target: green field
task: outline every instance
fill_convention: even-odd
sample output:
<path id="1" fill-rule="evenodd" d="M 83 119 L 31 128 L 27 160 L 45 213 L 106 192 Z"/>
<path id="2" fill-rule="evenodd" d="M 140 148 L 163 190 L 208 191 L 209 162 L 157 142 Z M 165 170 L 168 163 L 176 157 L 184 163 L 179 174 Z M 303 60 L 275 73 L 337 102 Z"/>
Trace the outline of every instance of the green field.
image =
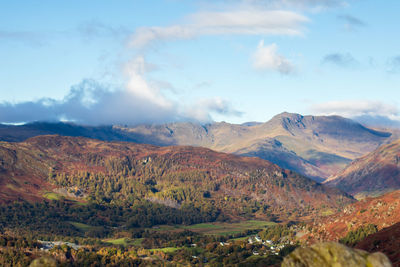
<path id="1" fill-rule="evenodd" d="M 128 238 L 119 238 L 117 239 L 106 239 L 102 240 L 103 242 L 110 243 L 114 245 L 131 246 L 129 245 L 137 246 L 141 246 L 141 244 L 143 240 L 143 238 L 132 239 Z"/>
<path id="2" fill-rule="evenodd" d="M 166 253 L 171 253 L 176 251 L 182 248 L 180 247 L 167 247 L 165 248 L 159 248 L 155 249 L 151 249 L 149 250 L 153 252 L 160 251 Z"/>
<path id="3" fill-rule="evenodd" d="M 52 192 L 47 192 L 43 194 L 44 197 L 50 200 L 60 200 L 61 196 L 59 194 Z"/>
<path id="4" fill-rule="evenodd" d="M 166 225 L 158 227 L 151 229 L 158 231 L 171 231 L 188 230 L 199 233 L 209 235 L 229 235 L 234 234 L 241 233 L 247 230 L 262 229 L 268 226 L 276 225 L 276 223 L 267 221 L 249 220 L 250 221 L 245 221 L 234 223 L 224 223 L 220 222 L 196 224 L 187 226 L 175 225 L 177 226 L 170 226 Z"/>
<path id="5" fill-rule="evenodd" d="M 89 225 L 83 223 L 75 222 L 70 221 L 69 223 L 71 224 L 75 227 L 82 231 L 87 231 L 91 229 L 93 227 Z"/>
<path id="6" fill-rule="evenodd" d="M 331 209 L 326 209 L 328 210 L 325 210 L 321 212 L 321 216 L 329 216 L 335 213 L 335 211 Z"/>
<path id="7" fill-rule="evenodd" d="M 227 241 L 247 241 L 249 237 L 253 236 L 251 235 L 247 236 L 236 238 L 230 239 Z"/>

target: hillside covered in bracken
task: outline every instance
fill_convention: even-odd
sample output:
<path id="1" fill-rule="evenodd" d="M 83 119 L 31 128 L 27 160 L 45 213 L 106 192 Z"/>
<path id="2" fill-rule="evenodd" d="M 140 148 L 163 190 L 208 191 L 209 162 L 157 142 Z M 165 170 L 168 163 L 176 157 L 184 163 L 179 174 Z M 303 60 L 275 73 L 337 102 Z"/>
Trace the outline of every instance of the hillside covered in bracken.
<path id="1" fill-rule="evenodd" d="M 374 198 L 366 198 L 355 203 L 349 205 L 339 212 L 329 216 L 319 218 L 309 225 L 309 231 L 306 235 L 302 236 L 302 239 L 308 242 L 327 241 L 341 241 L 350 245 L 353 245 L 370 234 L 372 234 L 382 229 L 393 225 L 400 222 L 400 192 L 399 190 Z"/>
<path id="2" fill-rule="evenodd" d="M 383 145 L 376 150 L 358 159 L 353 162 L 341 172 L 325 181 L 327 185 L 339 188 L 359 198 L 367 196 L 377 196 L 384 193 L 400 189 L 400 140 L 398 140 L 386 145 Z"/>
<path id="3" fill-rule="evenodd" d="M 209 267 L 331 267 L 400 267 L 400 52 L 399 47 L 400 1 L 314 0 L 156 0 L 148 1 L 132 0 L 112 1 L 87 0 L 75 1 L 0 1 L 0 267 L 104 267 L 192 266 Z"/>
<path id="4" fill-rule="evenodd" d="M 50 193 L 80 201 L 92 201 L 109 205 L 113 204 L 132 203 L 136 200 L 145 200 L 178 209 L 186 205 L 212 209 L 227 216 L 240 217 L 253 216 L 265 217 L 294 218 L 316 214 L 326 209 L 336 209 L 353 201 L 350 197 L 335 189 L 328 188 L 293 172 L 285 170 L 265 160 L 242 157 L 216 152 L 204 148 L 184 147 L 160 147 L 132 143 L 106 142 L 82 138 L 54 136 L 39 136 L 20 143 L 1 142 L 0 146 L 1 156 L 1 199 L 3 203 L 18 200 L 30 200 L 41 201 Z"/>
<path id="5" fill-rule="evenodd" d="M 378 251 L 386 254 L 392 262 L 393 266 L 400 266 L 400 222 L 399 222 L 391 226 L 383 229 L 375 233 L 368 236 L 356 244 L 355 248 L 361 249 L 370 252 L 376 252 Z"/>

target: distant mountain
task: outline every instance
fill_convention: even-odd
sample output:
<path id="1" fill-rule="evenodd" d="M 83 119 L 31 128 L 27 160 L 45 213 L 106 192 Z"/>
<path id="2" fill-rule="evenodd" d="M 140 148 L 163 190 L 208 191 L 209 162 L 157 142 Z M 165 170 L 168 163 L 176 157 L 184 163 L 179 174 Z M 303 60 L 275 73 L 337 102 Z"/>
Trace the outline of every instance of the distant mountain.
<path id="1" fill-rule="evenodd" d="M 38 136 L 21 143 L 0 142 L 0 202 L 9 203 L 18 200 L 40 201 L 47 198 L 56 199 L 62 197 L 75 199 L 79 201 L 92 200 L 100 202 L 128 205 L 136 199 L 146 199 L 152 202 L 179 209 L 181 207 L 198 207 L 214 209 L 228 217 L 242 217 L 254 216 L 262 218 L 294 218 L 318 214 L 327 209 L 336 209 L 355 200 L 336 189 L 328 188 L 298 174 L 281 168 L 265 160 L 238 156 L 217 152 L 204 148 L 174 146 L 162 147 L 124 142 L 105 142 L 86 138 L 51 136 Z"/>
<path id="2" fill-rule="evenodd" d="M 396 141 L 380 147 L 376 150 L 356 160 L 343 170 L 336 175 L 328 179 L 325 183 L 330 186 L 335 186 L 359 198 L 367 196 L 377 196 L 389 191 L 400 190 L 400 140 Z"/>
<path id="3" fill-rule="evenodd" d="M 191 123 L 176 123 L 164 125 L 144 125 L 133 127 L 114 127 L 120 131 L 135 137 L 140 143 L 150 143 L 160 145 L 191 145 L 207 147 L 219 151 L 248 156 L 256 156 L 270 161 L 282 167 L 295 171 L 319 181 L 323 180 L 342 169 L 353 160 L 371 151 L 391 139 L 391 133 L 378 131 L 367 128 L 358 123 L 351 120 L 336 116 L 303 116 L 298 114 L 282 113 L 265 123 L 247 126 L 224 123 L 216 123 L 203 126 Z"/>
<path id="4" fill-rule="evenodd" d="M 376 198 L 367 198 L 349 205 L 340 211 L 329 216 L 317 218 L 310 226 L 311 232 L 303 236 L 302 239 L 312 243 L 318 241 L 337 241 L 345 236 L 351 231 L 355 231 L 361 227 L 365 227 L 371 224 L 376 226 L 378 230 L 388 227 L 400 222 L 400 190 L 392 192 Z"/>
<path id="5" fill-rule="evenodd" d="M 371 129 L 351 120 L 336 116 L 304 116 L 297 114 L 283 113 L 273 117 L 270 121 L 263 123 L 247 123 L 239 125 L 222 122 L 203 125 L 187 122 L 173 123 L 160 125 L 114 126 L 93 127 L 62 123 L 35 123 L 19 126 L 8 126 L 0 127 L 0 140 L 9 141 L 22 141 L 30 137 L 46 134 L 57 134 L 67 136 L 80 136 L 109 141 L 116 140 L 150 144 L 162 146 L 177 145 L 186 145 L 206 147 L 218 151 L 247 156 L 256 156 L 270 161 L 284 168 L 292 170 L 319 181 L 324 180 L 342 169 L 353 160 L 375 149 L 382 144 L 390 142 L 394 137 L 391 133 Z"/>
<path id="6" fill-rule="evenodd" d="M 23 125 L 0 125 L 0 141 L 15 142 L 20 142 L 35 136 L 56 134 L 64 136 L 78 136 L 110 141 L 116 140 L 125 141 L 136 141 L 133 139 L 116 132 L 112 126 L 100 126 L 96 127 L 90 126 L 84 126 L 71 123 L 57 122 L 34 122 Z"/>
<path id="7" fill-rule="evenodd" d="M 352 118 L 354 120 L 370 127 L 389 128 L 400 129 L 400 121 L 397 120 L 393 120 L 387 117 L 383 116 L 376 116 L 362 115 L 364 116 L 359 116 Z"/>

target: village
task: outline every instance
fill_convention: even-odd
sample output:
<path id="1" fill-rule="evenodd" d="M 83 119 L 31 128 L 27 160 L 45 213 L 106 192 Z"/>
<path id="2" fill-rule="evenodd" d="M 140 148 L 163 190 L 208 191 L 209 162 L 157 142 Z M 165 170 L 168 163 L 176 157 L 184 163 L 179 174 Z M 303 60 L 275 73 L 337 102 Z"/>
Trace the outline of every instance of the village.
<path id="1" fill-rule="evenodd" d="M 40 249 L 44 251 L 48 251 L 54 248 L 54 247 L 61 246 L 65 245 L 72 248 L 72 249 L 77 250 L 83 246 L 75 244 L 75 243 L 66 242 L 60 241 L 44 241 L 38 240 L 38 242 L 42 244 L 42 246 Z"/>
<path id="2" fill-rule="evenodd" d="M 261 245 L 263 249 L 256 250 L 255 248 L 252 253 L 257 256 L 260 255 L 265 255 L 270 254 L 279 255 L 279 252 L 283 249 L 288 245 L 294 245 L 293 241 L 286 240 L 282 242 L 275 242 L 271 240 L 262 240 L 260 236 L 259 235 L 255 235 L 255 236 L 248 237 L 247 242 L 248 244 L 255 245 Z M 222 246 L 228 246 L 232 243 L 226 242 L 220 242 L 221 247 Z"/>

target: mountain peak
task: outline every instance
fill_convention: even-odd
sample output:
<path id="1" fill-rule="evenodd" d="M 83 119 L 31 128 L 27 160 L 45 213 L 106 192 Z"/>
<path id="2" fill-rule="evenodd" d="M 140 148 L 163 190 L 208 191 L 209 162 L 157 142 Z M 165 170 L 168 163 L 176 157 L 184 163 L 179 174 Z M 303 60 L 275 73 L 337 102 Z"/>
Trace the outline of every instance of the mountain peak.
<path id="1" fill-rule="evenodd" d="M 285 112 L 280 113 L 274 116 L 271 120 L 275 119 L 292 118 L 303 118 L 304 116 L 300 114 L 296 113 L 292 113 L 288 112 L 285 111 Z"/>

